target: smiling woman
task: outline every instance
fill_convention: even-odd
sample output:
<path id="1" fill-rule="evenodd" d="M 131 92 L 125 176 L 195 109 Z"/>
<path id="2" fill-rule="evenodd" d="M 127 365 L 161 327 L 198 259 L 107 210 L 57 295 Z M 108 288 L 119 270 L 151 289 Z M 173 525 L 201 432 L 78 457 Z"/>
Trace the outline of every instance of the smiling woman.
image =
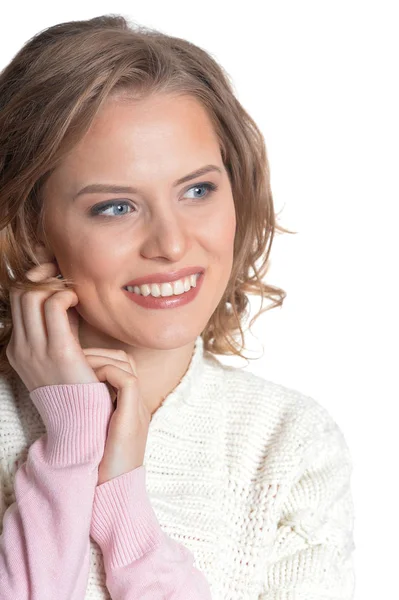
<path id="1" fill-rule="evenodd" d="M 277 225 L 270 185 L 270 172 L 263 135 L 235 96 L 227 74 L 206 51 L 185 40 L 143 27 L 132 27 L 123 17 L 107 15 L 89 20 L 63 23 L 42 31 L 29 40 L 0 75 L 0 317 L 0 488 L 2 532 L 0 540 L 0 597 L 6 599 L 36 597 L 109 599 L 234 600 L 352 598 L 352 502 L 349 483 L 351 460 L 343 434 L 327 412 L 313 398 L 220 362 L 215 355 L 244 354 L 243 322 L 251 293 L 273 301 L 253 318 L 283 303 L 285 292 L 264 281 L 274 234 L 288 231 Z"/>
<path id="2" fill-rule="evenodd" d="M 24 272 L 37 262 L 33 242 L 40 241 L 54 254 L 63 275 L 63 285 L 82 289 L 79 307 L 88 319 L 86 307 L 90 288 L 99 303 L 95 278 L 81 268 L 85 256 L 98 256 L 102 283 L 107 265 L 126 282 L 122 259 L 124 255 L 131 278 L 152 273 L 149 260 L 136 261 L 126 244 L 119 252 L 107 237 L 124 234 L 122 239 L 143 240 L 143 231 L 148 233 L 147 244 L 134 244 L 144 252 L 152 242 L 151 229 L 167 244 L 167 235 L 188 230 L 188 223 L 209 228 L 209 236 L 217 234 L 218 223 L 231 252 L 230 264 L 222 264 L 216 256 L 214 262 L 224 274 L 218 286 L 222 294 L 209 295 L 208 315 L 200 332 L 206 349 L 215 354 L 238 354 L 243 356 L 244 340 L 241 322 L 248 308 L 248 293 L 271 300 L 252 320 L 249 327 L 263 311 L 282 305 L 286 292 L 263 281 L 275 231 L 288 231 L 276 223 L 269 177 L 269 169 L 263 135 L 232 92 L 232 87 L 222 68 L 205 51 L 180 38 L 174 38 L 144 27 L 131 28 L 122 17 L 100 17 L 87 21 L 59 24 L 35 36 L 4 71 L 0 87 L 1 129 L 4 166 L 0 193 L 1 269 L 0 319 L 4 325 L 0 342 L 0 374 L 12 373 L 4 353 L 12 328 L 8 293 L 11 271 L 24 290 L 41 289 L 60 290 L 56 282 L 28 282 Z M 85 240 L 82 246 L 56 248 L 55 230 L 44 226 L 47 214 L 57 213 L 64 239 Z M 157 263 L 167 270 L 167 262 L 177 269 L 195 260 L 199 247 L 187 254 L 187 249 L 173 256 L 156 258 Z M 74 85 L 70 93 L 50 94 L 46 86 L 35 86 L 35 76 L 41 77 L 45 68 L 53 86 Z M 106 260 L 91 243 L 101 229 L 102 248 L 113 247 L 113 265 L 108 252 Z M 105 319 L 109 324 L 107 296 L 101 295 Z M 218 280 L 216 269 L 209 265 L 208 281 Z M 173 217 L 187 223 L 173 232 Z M 15 68 L 22 73 L 17 82 L 11 78 Z M 168 241 L 176 248 L 181 246 L 182 238 Z M 140 341 L 145 344 L 153 334 L 149 331 Z M 139 62 L 146 57 L 150 60 L 145 69 Z M 164 202 L 173 195 L 176 203 Z M 163 232 L 164 223 L 172 225 Z M 99 312 L 91 308 L 92 317 Z"/>

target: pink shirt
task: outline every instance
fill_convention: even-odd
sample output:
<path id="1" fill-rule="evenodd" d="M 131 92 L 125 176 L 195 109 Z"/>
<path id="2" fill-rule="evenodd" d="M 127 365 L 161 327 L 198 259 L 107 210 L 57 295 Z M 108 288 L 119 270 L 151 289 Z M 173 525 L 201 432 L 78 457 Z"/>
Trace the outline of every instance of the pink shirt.
<path id="1" fill-rule="evenodd" d="M 108 425 L 113 406 L 106 384 L 100 383 L 43 386 L 32 391 L 29 395 L 45 423 L 46 433 L 30 446 L 27 461 L 20 466 L 15 476 L 14 488 L 16 500 L 4 513 L 3 532 L 0 538 L 0 599 L 6 600 L 84 600 L 90 567 L 90 535 L 100 547 L 103 555 L 107 587 L 113 600 L 184 600 L 211 600 L 209 586 L 203 574 L 193 566 L 194 556 L 187 548 L 173 540 L 162 531 L 148 496 L 145 483 L 146 472 L 144 465 L 97 486 L 98 467 L 103 455 Z"/>

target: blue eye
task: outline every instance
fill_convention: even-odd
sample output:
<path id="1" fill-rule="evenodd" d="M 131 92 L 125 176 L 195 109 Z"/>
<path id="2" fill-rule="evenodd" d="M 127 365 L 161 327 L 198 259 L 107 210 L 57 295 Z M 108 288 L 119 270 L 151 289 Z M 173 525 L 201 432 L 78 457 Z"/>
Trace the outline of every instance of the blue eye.
<path id="1" fill-rule="evenodd" d="M 119 209 L 122 207 L 126 206 L 134 208 L 130 201 L 122 200 L 117 200 L 115 201 L 105 203 L 107 204 L 102 204 L 94 206 L 90 211 L 91 215 L 96 216 L 98 215 L 103 216 L 114 216 L 116 215 L 104 215 L 104 211 L 115 208 Z M 195 201 L 199 201 L 206 198 L 218 189 L 218 186 L 210 182 L 201 183 L 191 187 L 187 191 L 191 190 L 195 190 L 203 188 L 207 190 L 206 194 L 199 197 L 191 198 Z M 118 211 L 116 216 L 123 216 L 129 213 Z"/>
<path id="2" fill-rule="evenodd" d="M 121 200 L 117 200 L 119 201 L 110 202 L 104 205 L 98 205 L 93 207 L 90 213 L 94 216 L 100 215 L 109 217 L 111 215 L 104 215 L 104 211 L 115 208 L 118 209 L 125 206 L 132 207 L 131 203 L 127 201 Z M 122 213 L 119 209 L 115 216 L 123 216 L 127 212 Z"/>
<path id="3" fill-rule="evenodd" d="M 212 183 L 208 182 L 207 183 L 203 183 L 193 186 L 186 191 L 193 190 L 203 188 L 207 189 L 207 192 L 205 196 L 201 196 L 193 199 L 199 199 L 199 200 L 205 197 L 207 197 L 213 192 L 217 190 L 218 186 Z"/>

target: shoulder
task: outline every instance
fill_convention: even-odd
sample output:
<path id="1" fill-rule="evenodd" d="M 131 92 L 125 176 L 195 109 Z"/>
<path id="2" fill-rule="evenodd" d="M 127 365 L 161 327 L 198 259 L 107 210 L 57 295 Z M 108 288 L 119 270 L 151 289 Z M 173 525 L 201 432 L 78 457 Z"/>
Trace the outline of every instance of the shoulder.
<path id="1" fill-rule="evenodd" d="M 264 459 L 273 469 L 273 463 L 281 469 L 282 456 L 286 461 L 287 468 L 291 465 L 293 472 L 317 455 L 338 453 L 350 464 L 351 460 L 348 445 L 342 430 L 329 411 L 320 401 L 298 390 L 264 378 L 249 371 L 219 363 L 220 376 L 223 381 L 221 394 L 225 407 L 227 430 L 234 430 L 237 444 L 242 437 L 242 449 L 257 454 L 260 460 Z"/>
<path id="2" fill-rule="evenodd" d="M 311 428 L 323 422 L 332 422 L 333 418 L 323 404 L 316 399 L 298 390 L 270 380 L 244 369 L 223 364 L 212 355 L 211 360 L 212 369 L 222 386 L 223 390 L 223 395 L 229 407 L 241 407 L 248 413 L 255 413 L 257 418 L 268 422 L 285 420 L 304 424 L 307 419 Z"/>

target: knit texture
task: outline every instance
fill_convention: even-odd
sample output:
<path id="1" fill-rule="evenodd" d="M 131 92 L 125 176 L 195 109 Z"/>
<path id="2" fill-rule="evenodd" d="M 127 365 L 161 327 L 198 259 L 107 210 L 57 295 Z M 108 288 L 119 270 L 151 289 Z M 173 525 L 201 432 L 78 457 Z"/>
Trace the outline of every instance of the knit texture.
<path id="1" fill-rule="evenodd" d="M 190 365 L 178 386 L 168 395 L 151 420 L 143 466 L 93 489 L 92 520 L 81 525 L 90 533 L 87 558 L 88 568 L 85 600 L 142 598 L 125 588 L 137 565 L 137 540 L 151 552 L 161 531 L 167 548 L 162 562 L 157 563 L 160 576 L 167 580 L 171 562 L 180 554 L 189 580 L 192 565 L 209 585 L 212 600 L 353 600 L 355 586 L 353 542 L 354 510 L 351 492 L 352 463 L 348 446 L 340 429 L 326 409 L 310 397 L 241 369 L 224 365 L 209 352 L 204 351 L 202 337 L 198 336 Z M 50 422 L 45 423 L 20 378 L 0 381 L 0 524 L 7 508 L 15 502 L 14 484 L 16 471 L 27 460 L 32 444 L 52 429 Z M 120 566 L 120 595 L 112 597 L 106 585 L 106 572 L 111 572 L 117 582 Z M 66 467 L 74 464 L 73 453 L 64 449 L 56 451 L 54 461 L 62 459 Z M 162 595 L 155 572 L 153 598 L 183 598 L 189 595 Z M 45 566 L 47 553 L 56 551 L 58 541 L 54 538 L 54 547 L 44 543 L 41 561 Z M 46 512 L 43 508 L 43 515 L 35 515 L 46 530 Z M 136 493 L 144 500 L 140 514 L 133 507 L 139 506 Z M 97 434 L 100 438 L 104 426 L 99 420 Z M 70 485 L 75 487 L 78 480 L 70 479 Z M 88 478 L 94 472 L 87 468 Z M 79 488 L 73 491 L 79 498 Z"/>

